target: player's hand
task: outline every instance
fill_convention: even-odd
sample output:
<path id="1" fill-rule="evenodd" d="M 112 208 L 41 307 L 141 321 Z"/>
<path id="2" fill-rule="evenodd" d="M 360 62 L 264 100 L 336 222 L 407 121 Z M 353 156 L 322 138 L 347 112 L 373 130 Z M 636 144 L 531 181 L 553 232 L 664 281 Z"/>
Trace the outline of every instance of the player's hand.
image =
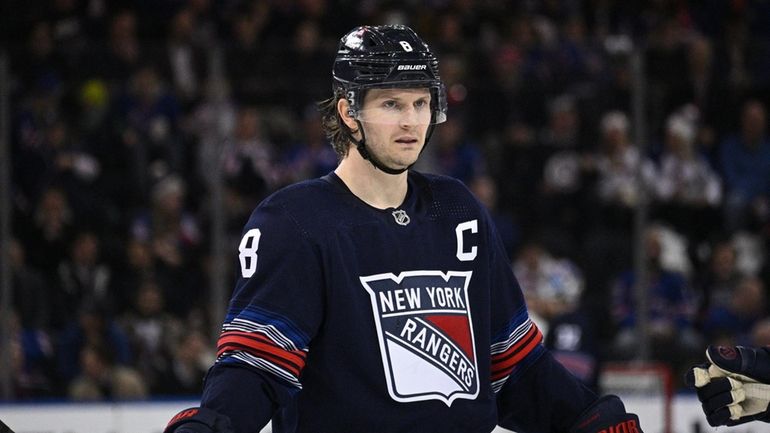
<path id="1" fill-rule="evenodd" d="M 626 412 L 625 407 L 620 399 L 616 396 L 612 395 L 608 395 L 600 398 L 583 413 L 575 424 L 569 429 L 569 433 L 591 433 L 614 432 L 637 433 L 643 433 L 637 415 Z"/>
<path id="2" fill-rule="evenodd" d="M 767 407 L 770 402 L 770 349 L 765 348 L 709 346 L 706 352 L 709 363 L 693 367 L 687 374 L 685 380 L 689 387 L 695 388 L 708 422 L 712 426 L 731 426 L 756 420 L 770 422 L 770 412 Z"/>

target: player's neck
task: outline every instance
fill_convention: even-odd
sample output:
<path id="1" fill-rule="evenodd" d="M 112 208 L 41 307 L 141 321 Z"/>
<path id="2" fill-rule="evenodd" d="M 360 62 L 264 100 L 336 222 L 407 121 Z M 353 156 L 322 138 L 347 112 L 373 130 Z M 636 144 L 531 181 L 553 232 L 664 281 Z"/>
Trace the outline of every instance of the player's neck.
<path id="1" fill-rule="evenodd" d="M 402 205 L 407 193 L 407 172 L 396 175 L 388 174 L 374 167 L 370 162 L 363 159 L 356 151 L 351 149 L 350 154 L 341 161 L 335 172 L 339 178 L 343 181 L 351 192 L 361 200 L 373 207 L 380 209 L 394 208 Z"/>

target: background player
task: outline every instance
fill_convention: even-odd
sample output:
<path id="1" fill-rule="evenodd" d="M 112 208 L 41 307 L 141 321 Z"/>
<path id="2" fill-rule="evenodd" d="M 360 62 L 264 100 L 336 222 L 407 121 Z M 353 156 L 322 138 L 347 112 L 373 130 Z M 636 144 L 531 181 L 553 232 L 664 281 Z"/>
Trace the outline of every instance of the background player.
<path id="1" fill-rule="evenodd" d="M 341 161 L 334 173 L 282 189 L 261 203 L 247 222 L 239 250 L 241 270 L 219 340 L 217 361 L 207 375 L 201 407 L 182 411 L 169 422 L 166 432 L 256 432 L 272 419 L 274 432 L 489 432 L 497 425 L 523 432 L 601 432 L 611 428 L 629 433 L 641 432 L 637 416 L 628 413 L 616 396 L 598 397 L 571 375 L 542 347 L 542 334 L 529 319 L 522 295 L 490 216 L 461 183 L 450 178 L 423 174 L 408 169 L 416 162 L 435 126 L 446 119 L 446 98 L 435 56 L 412 30 L 403 26 L 357 27 L 341 39 L 334 65 L 334 96 L 321 104 L 325 128 Z"/>

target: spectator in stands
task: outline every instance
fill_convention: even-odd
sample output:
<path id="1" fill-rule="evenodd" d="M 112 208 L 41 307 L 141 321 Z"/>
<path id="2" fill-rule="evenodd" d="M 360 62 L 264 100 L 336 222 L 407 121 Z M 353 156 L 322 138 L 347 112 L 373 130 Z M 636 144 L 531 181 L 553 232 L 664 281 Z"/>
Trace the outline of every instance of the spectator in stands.
<path id="1" fill-rule="evenodd" d="M 163 289 L 169 310 L 182 318 L 196 303 L 201 301 L 203 288 L 201 282 L 199 261 L 202 238 L 198 220 L 193 212 L 186 207 L 186 185 L 180 177 L 173 173 L 159 180 L 153 187 L 151 193 L 151 208 L 143 211 L 134 220 L 131 229 L 131 237 L 150 244 L 153 256 L 155 278 Z"/>
<path id="2" fill-rule="evenodd" d="M 146 239 L 142 240 L 132 236 L 126 239 L 119 263 L 115 270 L 114 286 L 114 292 L 116 300 L 116 307 L 115 314 L 121 315 L 131 308 L 141 285 L 146 281 L 157 278 L 156 259 L 153 253 L 151 241 Z"/>
<path id="3" fill-rule="evenodd" d="M 648 312 L 647 321 L 648 325 L 647 330 L 650 340 L 651 355 L 654 360 L 667 361 L 672 363 L 676 370 L 686 368 L 688 360 L 700 353 L 702 346 L 701 338 L 694 327 L 694 315 L 697 304 L 684 274 L 670 270 L 663 266 L 663 230 L 652 225 L 645 230 L 644 245 Z M 614 357 L 622 359 L 631 359 L 639 355 L 639 342 L 636 292 L 638 275 L 632 270 L 627 270 L 618 276 L 613 287 L 612 306 L 612 316 L 617 329 L 614 345 Z"/>
<path id="4" fill-rule="evenodd" d="M 130 231 L 134 238 L 147 241 L 163 239 L 167 237 L 170 244 L 180 243 L 184 247 L 191 248 L 200 242 L 200 231 L 195 217 L 186 207 L 186 184 L 180 177 L 174 174 L 169 174 L 154 185 L 151 193 L 152 207 L 145 212 L 140 213 L 134 221 Z M 161 259 L 171 264 L 175 264 L 180 261 L 175 254 L 164 254 L 158 254 Z"/>
<path id="5" fill-rule="evenodd" d="M 458 117 L 464 119 L 470 135 L 475 135 L 471 129 L 473 126 L 469 120 L 471 117 L 467 111 L 472 109 L 468 101 L 468 84 L 473 81 L 471 77 L 468 77 L 469 69 L 468 64 L 470 55 L 462 52 L 452 52 L 448 54 L 442 54 L 442 63 L 441 76 L 445 84 L 447 91 L 447 99 L 448 109 L 452 111 Z"/>
<path id="6" fill-rule="evenodd" d="M 599 369 L 600 356 L 596 333 L 589 315 L 581 308 L 581 298 L 584 288 L 584 281 L 580 269 L 568 259 L 553 257 L 540 243 L 532 242 L 523 247 L 513 265 L 514 272 L 522 287 L 531 315 L 545 335 L 545 344 L 559 361 L 576 376 L 589 386 L 596 389 Z"/>
<path id="7" fill-rule="evenodd" d="M 729 136 L 720 143 L 719 156 L 726 189 L 725 220 L 729 229 L 734 230 L 749 228 L 770 219 L 770 141 L 766 133 L 766 108 L 759 100 L 749 100 L 744 104 L 741 115 L 741 127 L 740 132 Z"/>
<path id="8" fill-rule="evenodd" d="M 24 245 L 17 240 L 12 238 L 9 243 L 8 251 L 10 262 L 13 308 L 18 314 L 19 325 L 23 329 L 47 330 L 49 326 L 52 306 L 49 285 L 42 273 L 27 263 L 26 251 Z"/>
<path id="9" fill-rule="evenodd" d="M 497 185 L 491 177 L 487 175 L 478 175 L 470 180 L 469 188 L 479 201 L 485 206 L 494 222 L 509 258 L 513 259 L 514 253 L 518 248 L 520 239 L 520 230 L 513 216 L 507 211 L 500 208 L 499 202 Z"/>
<path id="10" fill-rule="evenodd" d="M 276 188 L 281 178 L 281 171 L 276 164 L 276 151 L 275 146 L 269 139 L 264 129 L 264 120 L 258 109 L 253 106 L 242 106 L 238 111 L 232 139 L 226 144 L 222 158 L 222 164 L 223 176 L 227 186 L 228 208 L 242 211 L 237 213 L 250 213 L 252 207 Z"/>
<path id="11" fill-rule="evenodd" d="M 57 277 L 57 270 L 59 263 L 63 261 L 69 249 L 69 244 L 75 229 L 75 223 L 69 200 L 64 191 L 53 185 L 44 191 L 36 207 L 31 223 L 30 232 L 27 238 L 27 256 L 30 260 L 30 263 L 41 271 L 49 284 L 53 284 Z"/>
<path id="12" fill-rule="evenodd" d="M 179 132 L 179 123 L 180 107 L 178 101 L 158 74 L 157 69 L 153 64 L 144 64 L 131 75 L 127 92 L 124 92 L 117 105 L 119 118 L 123 120 L 121 131 L 122 144 L 127 152 L 128 159 L 125 163 L 127 167 L 127 178 L 133 181 L 136 189 L 141 194 L 147 193 L 153 181 L 167 172 L 179 170 L 183 165 L 186 155 Z M 144 195 L 136 198 L 142 200 Z"/>
<path id="13" fill-rule="evenodd" d="M 755 323 L 752 329 L 751 334 L 751 341 L 747 344 L 758 347 L 766 346 L 770 346 L 770 318 L 766 317 Z"/>
<path id="14" fill-rule="evenodd" d="M 678 100 L 680 90 L 687 87 L 687 57 L 686 30 L 681 21 L 672 16 L 662 16 L 659 20 L 650 22 L 651 27 L 648 39 L 649 45 L 645 51 L 645 61 L 649 65 L 656 65 L 646 70 L 646 78 L 649 84 L 649 90 L 646 94 L 649 99 L 648 112 L 655 125 L 665 122 L 665 116 L 687 101 Z"/>
<path id="15" fill-rule="evenodd" d="M 39 19 L 32 23 L 28 29 L 27 39 L 22 46 L 17 47 L 12 64 L 13 70 L 19 78 L 19 83 L 23 92 L 31 92 L 41 79 L 54 79 L 60 82 L 63 78 L 67 59 L 63 58 L 55 49 L 51 26 L 46 20 Z"/>
<path id="16" fill-rule="evenodd" d="M 337 157 L 326 137 L 321 126 L 320 114 L 314 106 L 308 106 L 302 113 L 302 123 L 301 134 L 297 143 L 290 147 L 283 156 L 283 162 L 287 168 L 285 173 L 290 178 L 283 180 L 283 183 L 292 183 L 301 180 L 320 177 L 329 173 L 336 167 L 338 162 Z"/>
<path id="17" fill-rule="evenodd" d="M 654 185 L 654 197 L 659 201 L 659 216 L 671 224 L 679 231 L 687 234 L 690 241 L 697 244 L 708 236 L 711 228 L 720 225 L 719 210 L 722 199 L 722 188 L 720 178 L 710 165 L 705 157 L 698 153 L 695 147 L 696 125 L 684 114 L 678 112 L 670 115 L 667 121 L 663 153 L 661 157 L 659 173 L 657 181 Z M 692 224 L 696 220 L 702 224 Z"/>
<path id="18" fill-rule="evenodd" d="M 597 185 L 598 196 L 605 207 L 617 210 L 628 210 L 635 206 L 640 199 L 640 195 L 650 189 L 656 175 L 653 163 L 645 156 L 640 154 L 638 148 L 634 146 L 630 139 L 630 127 L 627 115 L 619 111 L 612 111 L 605 114 L 602 118 L 600 127 L 602 136 L 602 144 L 601 151 L 592 162 L 589 168 L 596 171 L 598 176 Z M 637 170 L 641 170 L 641 178 L 637 178 Z"/>
<path id="19" fill-rule="evenodd" d="M 559 38 L 553 51 L 550 55 L 549 62 L 553 64 L 553 78 L 554 84 L 559 91 L 579 93 L 578 89 L 584 86 L 591 86 L 602 79 L 601 74 L 605 72 L 606 60 L 601 48 L 589 32 L 584 18 L 577 13 L 564 11 L 568 16 L 555 23 L 560 25 Z"/>
<path id="20" fill-rule="evenodd" d="M 582 276 L 579 269 L 568 259 L 555 258 L 541 242 L 531 241 L 524 245 L 518 253 L 513 264 L 514 273 L 519 281 L 526 299 L 530 313 L 539 318 L 538 325 L 544 334 L 548 333 L 550 319 L 564 310 L 562 299 L 576 300 L 580 298 L 583 287 Z"/>
<path id="21" fill-rule="evenodd" d="M 482 174 L 486 168 L 486 163 L 483 155 L 477 145 L 467 134 L 463 120 L 450 116 L 441 128 L 437 128 L 430 145 L 426 148 L 424 157 L 425 161 L 418 164 L 427 171 L 447 175 L 462 181 L 467 184 L 476 176 Z"/>
<path id="22" fill-rule="evenodd" d="M 81 63 L 82 57 L 88 50 L 88 22 L 94 12 L 89 14 L 83 13 L 85 3 L 77 0 L 57 0 L 51 2 L 48 8 L 48 21 L 51 26 L 53 42 L 61 57 L 67 60 L 67 69 L 76 70 Z"/>
<path id="23" fill-rule="evenodd" d="M 599 386 L 598 381 L 603 357 L 597 335 L 595 331 L 596 325 L 587 312 L 583 310 L 577 301 L 569 300 L 562 300 L 562 313 L 551 318 L 550 331 L 545 340 L 545 346 L 554 354 L 555 358 L 571 372 L 588 386 L 596 390 Z"/>
<path id="24" fill-rule="evenodd" d="M 239 108 L 236 103 L 235 98 L 237 93 L 225 76 L 219 73 L 212 73 L 205 85 L 204 95 L 199 104 L 190 110 L 186 123 L 185 130 L 191 142 L 190 148 L 196 148 L 191 165 L 186 165 L 183 174 L 188 181 L 207 187 L 220 180 L 221 176 L 223 150 L 229 143 L 236 125 Z M 208 194 L 200 194 L 199 201 L 205 204 Z"/>
<path id="25" fill-rule="evenodd" d="M 20 209 L 28 218 L 33 213 L 33 209 L 45 190 L 51 186 L 52 178 L 52 151 L 47 144 L 48 132 L 54 123 L 62 121 L 61 106 L 63 82 L 54 74 L 47 74 L 32 83 L 33 87 L 20 96 L 17 111 L 13 117 L 12 167 L 25 168 L 12 170 L 13 180 L 17 190 L 15 196 Z"/>
<path id="26" fill-rule="evenodd" d="M 267 101 L 273 85 L 273 79 L 277 78 L 270 75 L 270 71 L 277 70 L 272 66 L 279 67 L 275 63 L 282 60 L 280 55 L 275 55 L 267 52 L 269 48 L 265 40 L 265 34 L 271 14 L 272 2 L 242 2 L 230 16 L 231 20 L 230 29 L 232 33 L 229 38 L 225 53 L 225 65 L 227 76 L 233 88 L 238 89 L 237 97 L 239 101 L 248 104 L 253 104 L 259 101 Z"/>
<path id="27" fill-rule="evenodd" d="M 319 23 L 313 20 L 303 20 L 296 25 L 291 43 L 291 54 L 283 59 L 285 64 L 282 68 L 287 71 L 284 77 L 286 89 L 289 95 L 284 95 L 288 105 L 297 112 L 308 103 L 325 99 L 328 85 L 326 71 L 332 66 L 325 45 L 326 41 Z M 327 65 L 326 69 L 320 65 Z M 291 61 L 287 61 L 290 57 Z"/>
<path id="28" fill-rule="evenodd" d="M 137 399 L 145 399 L 148 395 L 148 390 L 140 375 L 131 367 L 124 365 L 117 365 L 113 362 L 112 353 L 108 348 L 94 344 L 88 344 L 80 350 L 80 374 L 73 379 L 68 388 L 68 397 L 76 401 L 107 401 Z"/>
<path id="29" fill-rule="evenodd" d="M 522 232 L 532 232 L 540 229 L 540 216 L 537 211 L 537 207 L 532 205 L 537 201 L 540 188 L 540 178 L 547 153 L 546 149 L 538 145 L 536 138 L 536 131 L 531 125 L 518 121 L 512 121 L 501 134 L 499 148 L 489 153 L 488 161 L 490 172 L 496 182 L 499 189 L 501 207 L 515 215 L 522 228 Z"/>
<path id="30" fill-rule="evenodd" d="M 541 98 L 546 93 L 545 84 L 537 73 L 536 59 L 539 54 L 532 29 L 532 23 L 523 17 L 516 20 L 511 27 L 516 29 L 505 34 L 506 38 L 498 40 L 486 58 L 487 64 L 482 66 L 489 70 L 483 70 L 492 85 L 484 86 L 469 92 L 473 106 L 472 110 L 476 115 L 475 121 L 476 127 L 482 134 L 494 129 L 498 129 L 501 125 L 514 125 L 533 127 L 543 123 L 545 101 Z"/>
<path id="31" fill-rule="evenodd" d="M 707 311 L 713 308 L 724 307 L 728 306 L 733 293 L 744 276 L 737 266 L 737 252 L 731 238 L 725 238 L 714 241 L 705 268 L 700 271 L 695 279 L 694 285 L 700 301 L 700 305 L 698 309 L 698 322 L 702 323 Z"/>
<path id="32" fill-rule="evenodd" d="M 87 144 L 87 148 L 94 150 L 94 154 L 101 160 L 108 157 L 103 141 L 106 139 L 108 126 L 107 122 L 110 105 L 111 95 L 103 79 L 91 78 L 84 81 L 77 90 L 78 114 L 77 120 L 74 123 L 76 133 L 80 135 Z"/>
<path id="33" fill-rule="evenodd" d="M 69 125 L 63 121 L 59 121 L 52 124 L 46 132 L 45 147 L 46 156 L 49 160 L 47 164 L 53 178 L 58 180 L 68 187 L 70 195 L 78 199 L 78 208 L 87 209 L 87 203 L 80 204 L 88 201 L 93 197 L 93 193 L 87 194 L 92 191 L 92 185 L 97 182 L 101 173 L 100 163 L 96 158 L 76 137 L 70 129 Z"/>
<path id="34" fill-rule="evenodd" d="M 162 384 L 167 378 L 163 378 L 174 355 L 174 348 L 181 335 L 185 332 L 182 321 L 168 313 L 165 308 L 164 294 L 159 286 L 153 280 L 146 280 L 138 289 L 131 310 L 119 318 L 119 324 L 126 333 L 132 345 L 132 352 L 136 354 L 135 366 L 150 390 L 154 393 L 162 390 Z"/>
<path id="35" fill-rule="evenodd" d="M 78 309 L 84 302 L 95 302 L 111 310 L 115 307 L 111 285 L 112 270 L 100 256 L 100 243 L 94 232 L 88 231 L 80 231 L 74 237 L 68 249 L 68 257 L 59 264 L 57 271 L 57 277 L 56 291 L 54 296 L 57 314 L 61 316 L 59 323 L 67 323 L 73 320 Z"/>
<path id="36" fill-rule="evenodd" d="M 202 96 L 205 83 L 208 77 L 208 68 L 205 47 L 200 40 L 195 40 L 196 14 L 192 6 L 185 6 L 176 11 L 172 17 L 168 29 L 168 34 L 163 55 L 160 61 L 160 71 L 173 90 L 182 107 L 186 111 L 197 104 Z"/>
<path id="37" fill-rule="evenodd" d="M 639 148 L 631 142 L 629 119 L 623 111 L 613 110 L 602 114 L 599 125 L 600 143 L 594 152 L 582 156 L 577 164 L 580 169 L 580 181 L 585 182 L 581 187 L 586 190 L 578 196 L 581 200 L 583 224 L 575 229 L 581 238 L 580 264 L 585 273 L 588 286 L 605 305 L 612 289 L 609 282 L 616 276 L 631 266 L 633 254 L 633 241 L 633 225 L 634 211 L 642 198 L 650 193 L 656 177 L 654 163 L 640 152 Z"/>
<path id="38" fill-rule="evenodd" d="M 541 129 L 538 139 L 541 145 L 546 147 L 553 152 L 560 150 L 581 150 L 583 146 L 581 142 L 581 120 L 577 105 L 578 101 L 569 94 L 564 94 L 552 99 L 548 104 L 548 120 L 546 125 Z"/>
<path id="39" fill-rule="evenodd" d="M 137 34 L 137 16 L 132 10 L 124 9 L 115 12 L 110 20 L 106 46 L 99 47 L 96 51 L 97 61 L 87 62 L 91 69 L 89 75 L 103 78 L 108 84 L 110 93 L 117 94 L 123 86 L 135 72 L 141 62 L 145 59 L 148 54 L 143 48 L 139 41 Z"/>
<path id="40" fill-rule="evenodd" d="M 725 109 L 723 105 L 724 94 L 726 90 L 726 85 L 723 77 L 719 76 L 714 51 L 714 45 L 715 41 L 701 34 L 694 34 L 688 43 L 687 51 L 688 73 L 684 75 L 688 85 L 680 89 L 671 89 L 675 92 L 681 91 L 681 97 L 677 99 L 692 104 L 700 115 L 701 119 L 700 131 L 697 135 L 696 143 L 707 153 L 709 160 L 713 161 L 716 144 L 716 131 L 729 116 L 724 116 Z"/>
<path id="41" fill-rule="evenodd" d="M 582 163 L 585 146 L 581 130 L 581 114 L 578 109 L 578 101 L 566 93 L 551 100 L 548 106 L 549 110 L 548 123 L 539 133 L 540 152 L 545 160 L 541 171 L 538 175 L 538 182 L 535 193 L 535 204 L 542 231 L 559 240 L 565 250 L 575 254 L 581 241 L 582 228 L 586 228 L 585 208 L 589 206 L 590 183 L 582 171 Z"/>
<path id="42" fill-rule="evenodd" d="M 134 359 L 128 338 L 124 332 L 108 313 L 104 307 L 93 302 L 86 302 L 79 308 L 76 320 L 63 328 L 58 337 L 58 344 L 56 348 L 59 379 L 66 385 L 82 372 L 82 352 L 85 347 L 100 347 L 109 354 L 109 359 L 115 364 L 126 366 L 131 365 Z"/>
<path id="43" fill-rule="evenodd" d="M 97 205 L 96 194 L 101 168 L 100 163 L 71 130 L 69 124 L 62 118 L 58 118 L 45 125 L 41 125 L 41 130 L 37 131 L 39 138 L 36 145 L 24 147 L 16 155 L 16 163 L 25 168 L 24 173 L 20 173 L 17 177 L 27 179 L 24 193 L 30 197 L 36 197 L 46 186 L 54 184 L 59 185 L 65 190 L 69 198 L 75 214 L 82 218 L 98 215 L 101 211 Z"/>
<path id="44" fill-rule="evenodd" d="M 442 54 L 442 60 L 453 53 L 465 53 L 474 47 L 469 46 L 469 42 L 464 36 L 463 20 L 470 17 L 463 17 L 457 10 L 451 9 L 442 13 L 437 18 L 435 43 L 431 46 Z"/>
<path id="45" fill-rule="evenodd" d="M 731 295 L 728 303 L 713 305 L 707 312 L 703 327 L 705 335 L 710 345 L 745 345 L 751 343 L 751 334 L 756 324 L 768 316 L 767 303 L 766 304 L 767 295 L 764 283 L 758 277 L 747 277 L 742 279 Z"/>
<path id="46" fill-rule="evenodd" d="M 203 384 L 203 378 L 215 359 L 215 353 L 210 349 L 211 345 L 202 332 L 193 328 L 179 334 L 177 340 L 170 346 L 172 350 L 171 357 L 167 365 L 167 370 L 162 374 L 157 390 L 157 394 L 186 395 L 198 395 L 202 392 Z"/>
<path id="47" fill-rule="evenodd" d="M 135 202 L 138 191 L 126 187 L 127 172 L 126 163 L 131 160 L 130 155 L 133 149 L 121 146 L 120 125 L 125 122 L 119 119 L 113 110 L 115 98 L 104 79 L 88 77 L 73 90 L 73 97 L 77 103 L 72 111 L 68 130 L 77 146 L 70 150 L 72 163 L 76 168 L 78 183 L 72 182 L 73 186 L 82 190 L 75 197 L 75 208 L 86 214 L 90 224 L 99 228 L 100 232 L 105 233 L 122 231 L 126 219 L 130 217 L 127 211 Z"/>
<path id="48" fill-rule="evenodd" d="M 13 381 L 12 397 L 16 399 L 36 399 L 54 396 L 56 387 L 54 379 L 55 375 L 54 350 L 48 333 L 41 328 L 26 327 L 21 324 L 19 314 L 11 309 L 11 316 L 8 322 L 10 338 L 10 374 Z"/>

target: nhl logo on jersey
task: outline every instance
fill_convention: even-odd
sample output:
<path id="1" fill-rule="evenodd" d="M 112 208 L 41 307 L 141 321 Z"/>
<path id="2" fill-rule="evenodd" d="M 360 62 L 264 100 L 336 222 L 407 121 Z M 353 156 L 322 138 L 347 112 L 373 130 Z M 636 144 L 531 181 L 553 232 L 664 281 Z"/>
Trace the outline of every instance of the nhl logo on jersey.
<path id="1" fill-rule="evenodd" d="M 410 222 L 410 218 L 408 214 L 403 210 L 399 209 L 392 211 L 392 216 L 393 216 L 396 223 L 400 225 L 405 226 L 409 224 Z"/>
<path id="2" fill-rule="evenodd" d="M 401 402 L 439 400 L 450 406 L 455 399 L 474 399 L 478 396 L 479 384 L 473 327 L 467 292 L 472 272 L 410 271 L 397 275 L 389 273 L 361 277 L 360 281 L 370 296 L 388 390 L 392 399 Z"/>

